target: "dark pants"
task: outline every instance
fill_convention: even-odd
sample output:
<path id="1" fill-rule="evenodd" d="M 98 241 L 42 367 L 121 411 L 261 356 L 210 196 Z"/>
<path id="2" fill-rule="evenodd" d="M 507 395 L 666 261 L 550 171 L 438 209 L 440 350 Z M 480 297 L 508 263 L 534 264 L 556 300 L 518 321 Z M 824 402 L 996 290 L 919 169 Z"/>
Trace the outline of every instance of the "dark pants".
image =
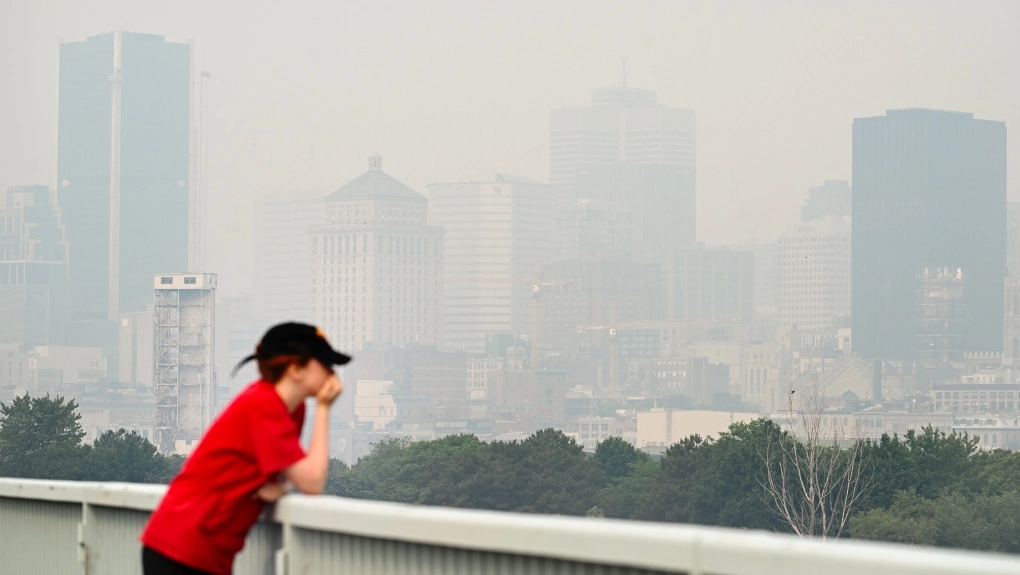
<path id="1" fill-rule="evenodd" d="M 208 573 L 188 566 L 175 561 L 154 550 L 147 547 L 143 547 L 142 554 L 143 575 L 209 575 Z"/>

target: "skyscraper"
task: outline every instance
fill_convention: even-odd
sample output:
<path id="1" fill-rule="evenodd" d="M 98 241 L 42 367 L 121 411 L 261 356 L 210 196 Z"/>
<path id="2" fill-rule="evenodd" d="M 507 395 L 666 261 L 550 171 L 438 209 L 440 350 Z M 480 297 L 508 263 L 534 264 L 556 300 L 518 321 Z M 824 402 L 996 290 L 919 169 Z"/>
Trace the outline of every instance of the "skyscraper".
<path id="1" fill-rule="evenodd" d="M 435 346 L 442 344 L 443 258 L 443 233 L 441 228 L 427 225 L 427 199 L 382 171 L 382 158 L 374 154 L 369 159 L 369 170 L 327 196 L 323 224 L 309 229 L 311 256 L 310 315 L 340 349 L 361 350 L 368 343 L 400 345 L 417 343 Z"/>
<path id="2" fill-rule="evenodd" d="M 1002 350 L 1004 287 L 1006 266 L 1006 130 L 1003 122 L 974 119 L 973 114 L 920 109 L 890 110 L 885 116 L 855 119 L 853 127 L 852 274 L 852 315 L 854 352 L 866 358 L 914 359 L 918 343 L 917 320 L 921 310 L 916 301 L 925 268 L 959 270 L 967 281 L 964 296 L 969 315 L 965 346 L 972 351 Z"/>
<path id="3" fill-rule="evenodd" d="M 693 245 L 686 248 L 678 248 L 669 253 L 663 266 L 664 305 L 670 318 L 689 320 L 735 320 L 751 324 L 753 317 L 754 267 L 753 254 L 722 248 L 707 248 L 701 245 Z"/>
<path id="4" fill-rule="evenodd" d="M 309 298 L 311 256 L 309 246 L 308 228 L 322 224 L 326 203 L 322 192 L 289 192 L 262 196 L 256 201 L 255 216 L 253 310 L 257 315 L 255 319 L 260 329 L 283 321 L 310 321 Z"/>
<path id="5" fill-rule="evenodd" d="M 695 170 L 696 150 L 695 116 L 692 110 L 669 107 L 659 103 L 655 92 L 624 86 L 593 90 L 591 106 L 574 106 L 558 108 L 551 112 L 550 147 L 550 183 L 558 189 L 561 206 L 570 207 L 574 198 L 574 182 L 578 173 L 597 167 L 622 163 L 631 164 L 661 164 L 681 167 L 693 175 Z"/>
<path id="6" fill-rule="evenodd" d="M 851 300 L 851 189 L 848 181 L 826 180 L 823 185 L 811 187 L 806 201 L 801 210 L 801 222 L 796 231 L 780 236 L 778 246 L 779 325 L 783 327 L 814 330 L 838 327 L 849 320 Z"/>
<path id="7" fill-rule="evenodd" d="M 443 263 L 444 283 L 444 319 L 443 342 L 447 349 L 483 353 L 487 334 L 508 333 L 518 336 L 531 333 L 534 315 L 532 289 L 544 264 L 551 260 L 551 236 L 555 201 L 550 187 L 521 178 L 497 175 L 492 182 L 433 183 L 428 186 L 429 206 L 429 222 L 444 229 L 445 258 Z"/>
<path id="8" fill-rule="evenodd" d="M 0 205 L 0 343 L 17 343 L 29 348 L 35 346 L 64 344 L 68 292 L 67 277 L 68 248 L 58 208 L 53 203 L 50 189 L 45 185 L 10 187 L 2 197 Z"/>
<path id="9" fill-rule="evenodd" d="M 830 215 L 801 224 L 795 232 L 780 236 L 778 258 L 779 324 L 783 327 L 811 330 L 839 327 L 838 323 L 849 319 L 851 296 L 851 225 L 850 218 Z"/>
<path id="10" fill-rule="evenodd" d="M 69 271 L 71 284 L 70 315 L 73 322 L 87 326 L 99 322 L 116 322 L 120 312 L 141 311 L 152 301 L 151 278 L 158 273 L 186 271 L 188 251 L 188 205 L 191 62 L 189 45 L 166 42 L 162 36 L 124 32 L 114 32 L 60 45 L 58 136 L 58 194 L 70 249 Z M 88 326 L 77 330 L 81 334 L 93 331 Z"/>
<path id="11" fill-rule="evenodd" d="M 658 257 L 672 249 L 686 247 L 696 240 L 696 211 L 695 178 L 693 169 L 684 166 L 659 164 L 619 164 L 592 168 L 578 173 L 574 193 L 579 201 L 604 201 L 629 213 L 632 226 L 631 245 L 619 245 L 620 250 L 638 257 Z"/>
<path id="12" fill-rule="evenodd" d="M 847 217 L 851 216 L 851 208 L 852 194 L 849 182 L 841 180 L 826 180 L 822 185 L 809 188 L 808 198 L 801 210 L 801 222 L 805 223 L 822 218 L 826 216 Z"/>

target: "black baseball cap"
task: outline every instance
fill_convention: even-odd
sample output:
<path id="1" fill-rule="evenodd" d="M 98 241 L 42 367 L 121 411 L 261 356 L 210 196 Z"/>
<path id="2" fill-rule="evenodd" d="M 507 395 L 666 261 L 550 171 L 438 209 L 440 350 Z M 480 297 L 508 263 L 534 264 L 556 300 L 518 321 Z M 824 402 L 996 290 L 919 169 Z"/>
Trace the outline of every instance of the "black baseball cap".
<path id="1" fill-rule="evenodd" d="M 234 375 L 246 363 L 253 360 L 262 360 L 283 355 L 295 355 L 313 358 L 329 369 L 337 365 L 343 365 L 351 361 L 351 357 L 333 349 L 322 331 L 313 325 L 291 322 L 276 325 L 269 329 L 256 347 L 255 353 L 243 359 L 233 370 Z"/>

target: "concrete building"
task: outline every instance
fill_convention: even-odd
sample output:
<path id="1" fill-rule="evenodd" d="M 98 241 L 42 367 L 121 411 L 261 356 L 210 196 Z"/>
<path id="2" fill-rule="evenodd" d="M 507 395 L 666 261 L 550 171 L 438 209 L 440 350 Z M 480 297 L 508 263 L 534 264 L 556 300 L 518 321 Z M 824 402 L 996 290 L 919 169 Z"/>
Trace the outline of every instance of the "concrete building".
<path id="1" fill-rule="evenodd" d="M 517 177 L 497 175 L 492 181 L 429 184 L 429 222 L 444 230 L 443 291 L 443 344 L 446 349 L 478 353 L 484 352 L 486 335 L 495 333 L 530 334 L 533 328 L 534 306 L 531 288 L 543 265 L 551 259 L 550 246 L 555 205 L 554 190 L 548 186 Z"/>
<path id="2" fill-rule="evenodd" d="M 644 259 L 659 257 L 674 248 L 686 247 L 696 240 L 696 199 L 694 170 L 690 166 L 670 164 L 631 163 L 620 165 L 598 166 L 577 173 L 574 193 L 579 201 L 601 201 L 629 212 L 631 224 L 630 245 L 620 243 L 618 250 Z"/>
<path id="3" fill-rule="evenodd" d="M 754 283 L 752 254 L 723 248 L 708 248 L 699 245 L 673 250 L 668 256 L 663 267 L 665 307 L 669 318 L 691 320 L 730 320 L 735 319 L 750 324 L 753 317 L 753 299 Z"/>
<path id="4" fill-rule="evenodd" d="M 552 261 L 585 260 L 596 258 L 603 254 L 616 255 L 625 255 L 631 253 L 631 248 L 634 244 L 634 231 L 633 214 L 625 208 L 615 203 L 602 200 L 581 199 L 569 206 L 558 209 L 553 222 L 553 246 Z"/>
<path id="5" fill-rule="evenodd" d="M 660 447 L 668 447 L 696 433 L 703 438 L 712 437 L 718 438 L 721 433 L 728 431 L 730 425 L 734 423 L 748 423 L 758 418 L 760 414 L 738 412 L 689 410 L 657 409 L 637 412 L 637 448 L 642 449 Z"/>
<path id="6" fill-rule="evenodd" d="M 1020 383 L 1000 380 L 999 381 L 979 383 L 957 382 L 932 385 L 929 394 L 932 404 L 932 409 L 937 413 L 949 413 L 973 415 L 990 415 L 1016 417 L 1020 409 Z"/>
<path id="7" fill-rule="evenodd" d="M 252 362 L 242 367 L 236 375 L 232 375 L 233 370 L 240 360 L 251 353 L 266 330 L 261 320 L 256 316 L 252 296 L 222 298 L 217 302 L 216 349 L 217 356 L 216 365 L 218 392 L 218 410 L 225 406 L 226 402 L 240 391 L 249 383 L 259 377 L 257 366 Z"/>
<path id="8" fill-rule="evenodd" d="M 852 214 L 852 192 L 849 182 L 841 180 L 826 180 L 822 185 L 809 188 L 808 198 L 801 210 L 801 222 L 805 223 L 829 217 L 841 218 L 845 217 L 849 218 Z"/>
<path id="9" fill-rule="evenodd" d="M 442 228 L 427 225 L 427 199 L 383 172 L 381 156 L 373 155 L 369 160 L 369 170 L 326 197 L 325 217 L 321 224 L 310 229 L 312 272 L 310 291 L 310 316 L 328 335 L 330 340 L 341 349 L 358 351 L 368 343 L 402 345 L 414 343 L 437 346 L 442 344 L 443 261 L 445 257 Z"/>
<path id="10" fill-rule="evenodd" d="M 1006 196 L 1006 130 L 1003 122 L 974 119 L 973 114 L 919 109 L 889 110 L 885 116 L 855 119 L 853 127 L 853 257 L 852 290 L 854 352 L 866 358 L 913 359 L 916 353 L 915 300 L 924 268 L 961 270 L 967 279 L 967 303 L 970 319 L 966 343 L 968 351 L 997 351 L 1002 349 L 1003 289 L 1007 257 Z"/>
<path id="11" fill-rule="evenodd" d="M 1009 276 L 1020 276 L 1020 202 L 1007 202 L 1007 268 Z"/>
<path id="12" fill-rule="evenodd" d="M 163 453 L 190 452 L 211 423 L 215 412 L 215 311 L 217 274 L 195 273 L 191 274 L 171 274 L 154 276 L 155 305 L 154 368 L 154 444 Z"/>
<path id="13" fill-rule="evenodd" d="M 627 87 L 625 81 L 622 86 L 593 90 L 590 106 L 574 106 L 558 108 L 551 112 L 550 127 L 550 183 L 557 188 L 560 206 L 571 206 L 576 198 L 574 193 L 575 179 L 579 173 L 596 167 L 617 164 L 654 164 L 678 166 L 691 174 L 695 174 L 696 156 L 696 135 L 694 111 L 669 107 L 659 103 L 655 92 Z"/>
<path id="14" fill-rule="evenodd" d="M 839 326 L 849 322 L 851 309 L 851 223 L 848 216 L 839 217 L 830 215 L 801 224 L 796 232 L 780 235 L 778 255 L 779 325 L 788 328 L 821 329 Z"/>
<path id="15" fill-rule="evenodd" d="M 659 267 L 629 258 L 604 256 L 589 261 L 561 261 L 545 266 L 534 289 L 537 323 L 532 342 L 534 352 L 557 351 L 576 352 L 583 344 L 583 330 L 596 327 L 611 328 L 621 322 L 660 319 L 659 296 L 660 284 Z"/>
<path id="16" fill-rule="evenodd" d="M 19 343 L 27 347 L 65 343 L 68 299 L 68 245 L 65 238 L 59 210 L 48 187 L 44 186 L 23 186 L 6 189 L 0 204 L 0 343 Z"/>
<path id="17" fill-rule="evenodd" d="M 254 214 L 253 268 L 254 272 L 252 319 L 257 323 L 257 331 L 285 321 L 311 322 L 309 303 L 311 264 L 308 231 L 312 227 L 322 225 L 326 205 L 323 192 L 287 192 L 262 195 L 256 200 Z"/>
<path id="18" fill-rule="evenodd" d="M 760 341 L 765 341 L 772 338 L 778 325 L 779 305 L 779 244 L 775 242 L 765 243 L 752 242 L 749 243 L 727 246 L 734 251 L 751 253 L 753 258 L 753 287 L 754 325 L 752 330 L 753 338 Z"/>
<path id="19" fill-rule="evenodd" d="M 847 410 L 837 410 L 820 412 L 777 412 L 769 414 L 769 418 L 797 437 L 805 439 L 808 429 L 817 429 L 818 437 L 824 441 L 855 441 L 863 439 L 878 440 L 884 435 L 903 437 L 909 431 L 919 433 L 928 426 L 947 434 L 953 432 L 953 419 L 951 414 L 937 414 L 917 412 L 888 410 L 879 405 L 859 411 Z"/>
<path id="20" fill-rule="evenodd" d="M 956 418 L 953 422 L 953 430 L 957 433 L 963 433 L 978 440 L 977 445 L 979 449 L 988 451 L 998 449 L 1015 451 L 1020 449 L 1020 419 L 1015 416 L 1006 418 L 994 417 Z"/>
<path id="21" fill-rule="evenodd" d="M 155 320 L 154 309 L 152 305 L 143 311 L 122 313 L 120 320 L 120 347 L 118 355 L 119 367 L 118 371 L 120 381 L 124 383 L 136 383 L 151 387 L 153 383 Z"/>
<path id="22" fill-rule="evenodd" d="M 151 279 L 156 272 L 185 272 L 188 257 L 191 66 L 190 45 L 166 42 L 162 36 L 118 31 L 60 45 L 60 61 L 57 160 L 58 196 L 70 249 L 70 311 L 77 339 L 96 341 L 96 321 L 109 324 L 101 333 L 111 339 L 103 344 L 116 352 L 118 313 L 143 310 L 152 302 Z"/>
<path id="23" fill-rule="evenodd" d="M 16 344 L 0 344 L 0 388 L 28 391 L 34 394 L 45 393 L 61 393 L 67 395 L 75 395 L 85 387 L 107 382 L 107 362 L 100 347 L 40 346 L 27 350 Z"/>
<path id="24" fill-rule="evenodd" d="M 384 429 L 397 417 L 397 409 L 393 394 L 393 381 L 366 380 L 358 380 L 354 404 L 354 414 L 358 423 L 364 423 L 369 425 L 371 430 L 379 431 Z"/>

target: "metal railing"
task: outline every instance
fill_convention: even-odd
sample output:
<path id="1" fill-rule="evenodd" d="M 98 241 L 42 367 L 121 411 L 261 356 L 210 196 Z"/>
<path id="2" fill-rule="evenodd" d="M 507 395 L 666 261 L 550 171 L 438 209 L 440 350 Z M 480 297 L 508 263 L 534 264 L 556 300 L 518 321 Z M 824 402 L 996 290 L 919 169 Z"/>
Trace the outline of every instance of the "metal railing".
<path id="1" fill-rule="evenodd" d="M 580 573 L 599 575 L 668 573 L 694 575 L 923 575 L 991 575 L 1020 573 L 1020 557 L 853 541 L 820 541 L 764 532 L 695 526 L 426 507 L 328 497 L 289 496 L 280 501 L 268 516 L 255 527 L 235 565 L 237 575 L 400 574 L 489 574 Z M 12 575 L 58 574 L 123 575 L 140 573 L 138 534 L 166 487 L 132 484 L 0 479 L 0 572 Z"/>

